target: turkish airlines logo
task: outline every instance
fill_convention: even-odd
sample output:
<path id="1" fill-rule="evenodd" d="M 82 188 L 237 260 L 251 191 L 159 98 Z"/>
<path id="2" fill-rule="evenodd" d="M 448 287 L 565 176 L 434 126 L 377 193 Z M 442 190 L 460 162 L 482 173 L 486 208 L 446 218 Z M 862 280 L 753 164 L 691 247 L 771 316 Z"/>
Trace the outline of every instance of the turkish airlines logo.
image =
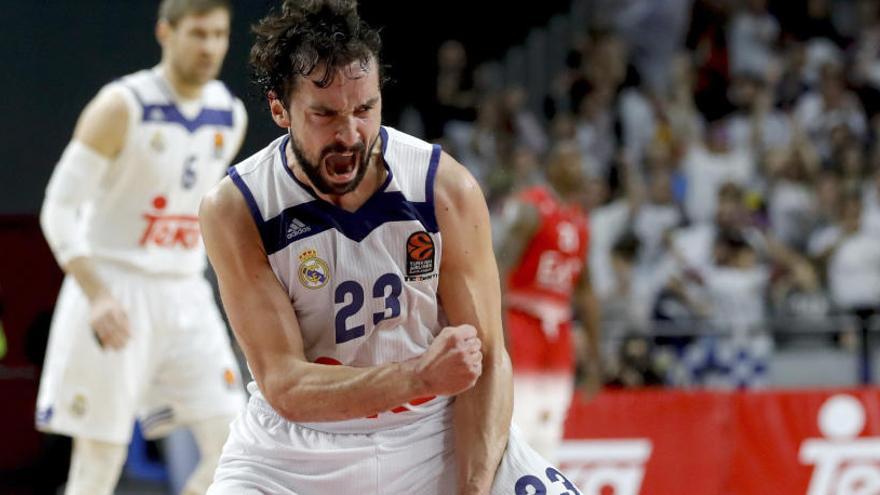
<path id="1" fill-rule="evenodd" d="M 865 426 L 865 411 L 861 402 L 855 397 L 845 394 L 831 396 L 822 406 L 817 417 L 819 429 L 824 438 L 814 438 L 805 440 L 801 445 L 798 458 L 802 464 L 815 466 L 808 490 L 806 495 L 874 495 L 880 493 L 880 437 L 857 438 Z"/>
<path id="2" fill-rule="evenodd" d="M 155 245 L 164 248 L 170 248 L 179 247 L 185 249 L 195 249 L 200 243 L 200 233 L 197 216 L 191 215 L 168 215 L 163 213 L 168 204 L 165 196 L 156 196 L 153 200 L 152 205 L 155 211 L 145 213 L 141 216 L 148 222 L 139 242 L 141 246 Z"/>
<path id="3" fill-rule="evenodd" d="M 582 495 L 604 495 L 610 493 L 617 495 L 638 495 L 643 481 L 645 466 L 652 452 L 652 445 L 649 439 L 630 439 L 626 440 L 564 441 L 558 452 L 560 468 L 581 491 Z"/>

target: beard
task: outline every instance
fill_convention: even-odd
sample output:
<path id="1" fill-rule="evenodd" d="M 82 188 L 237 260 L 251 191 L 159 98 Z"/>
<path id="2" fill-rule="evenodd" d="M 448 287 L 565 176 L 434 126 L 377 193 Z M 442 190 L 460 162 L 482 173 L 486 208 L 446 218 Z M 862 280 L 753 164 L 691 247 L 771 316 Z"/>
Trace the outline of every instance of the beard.
<path id="1" fill-rule="evenodd" d="M 316 163 L 308 159 L 293 133 L 289 130 L 289 141 L 291 149 L 299 167 L 307 176 L 312 186 L 322 194 L 335 195 L 340 195 L 348 193 L 356 189 L 363 179 L 367 171 L 369 160 L 378 137 L 374 138 L 368 148 L 362 141 L 351 147 L 347 147 L 339 143 L 335 143 L 322 149 Z M 357 170 L 355 176 L 346 183 L 338 184 L 328 182 L 321 173 L 321 169 L 327 156 L 333 153 L 352 153 L 356 161 Z"/>

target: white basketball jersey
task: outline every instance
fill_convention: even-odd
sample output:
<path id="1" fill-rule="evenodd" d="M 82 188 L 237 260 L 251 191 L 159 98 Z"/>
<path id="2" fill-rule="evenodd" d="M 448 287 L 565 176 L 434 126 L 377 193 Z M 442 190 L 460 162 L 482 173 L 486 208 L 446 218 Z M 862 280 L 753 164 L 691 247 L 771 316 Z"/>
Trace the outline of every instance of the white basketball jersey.
<path id="1" fill-rule="evenodd" d="M 190 118 L 182 112 L 168 83 L 155 68 L 131 74 L 109 84 L 107 89 L 118 91 L 127 101 L 129 116 L 125 145 L 102 179 L 98 194 L 85 206 L 83 222 L 87 241 L 95 258 L 121 262 L 149 273 L 194 274 L 205 269 L 205 256 L 197 219 L 198 206 L 203 195 L 218 182 L 240 146 L 246 124 L 244 105 L 219 81 L 211 81 L 202 89 L 201 104 Z"/>
<path id="2" fill-rule="evenodd" d="M 386 182 L 356 212 L 347 211 L 317 197 L 312 189 L 295 178 L 284 155 L 289 136 L 278 138 L 269 147 L 230 169 L 229 175 L 245 197 L 257 225 L 273 271 L 287 291 L 301 327 L 306 357 L 313 362 L 364 367 L 408 360 L 426 351 L 446 320 L 436 298 L 441 257 L 441 238 L 434 211 L 433 186 L 441 149 L 388 127 L 380 128 L 382 152 L 387 173 Z M 447 398 L 422 398 L 371 418 L 308 425 L 324 431 L 368 431 L 411 422 L 449 405 Z"/>

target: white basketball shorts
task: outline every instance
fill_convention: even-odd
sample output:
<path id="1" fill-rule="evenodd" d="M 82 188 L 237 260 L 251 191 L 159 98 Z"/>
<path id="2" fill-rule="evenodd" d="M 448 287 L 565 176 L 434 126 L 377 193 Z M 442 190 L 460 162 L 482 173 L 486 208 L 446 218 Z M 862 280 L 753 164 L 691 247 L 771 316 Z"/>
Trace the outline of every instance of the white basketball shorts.
<path id="1" fill-rule="evenodd" d="M 450 407 L 409 425 L 365 434 L 333 433 L 308 428 L 283 419 L 262 399 L 253 395 L 245 412 L 234 421 L 208 495 L 317 495 L 330 494 L 391 495 L 396 494 L 443 495 L 456 493 L 456 471 Z M 578 495 L 579 491 L 565 477 L 525 443 L 516 427 L 512 427 L 507 447 L 491 491 L 492 495 L 560 494 Z"/>
<path id="2" fill-rule="evenodd" d="M 166 434 L 177 426 L 224 415 L 235 416 L 245 406 L 245 397 L 237 363 L 231 349 L 228 334 L 215 303 L 211 287 L 202 276 L 155 276 L 107 262 L 97 266 L 99 273 L 126 312 L 130 324 L 131 338 L 122 350 L 102 349 L 89 324 L 90 306 L 78 284 L 70 277 L 65 279 L 55 308 L 37 402 L 36 422 L 38 430 L 126 445 L 130 441 L 135 417 L 139 418 L 146 438 L 154 438 Z"/>
<path id="3" fill-rule="evenodd" d="M 514 370 L 513 378 L 514 392 L 513 422 L 520 428 L 527 443 L 552 463 L 556 462 L 564 431 L 564 425 L 571 402 L 574 389 L 573 377 L 569 374 L 561 373 L 518 372 Z"/>

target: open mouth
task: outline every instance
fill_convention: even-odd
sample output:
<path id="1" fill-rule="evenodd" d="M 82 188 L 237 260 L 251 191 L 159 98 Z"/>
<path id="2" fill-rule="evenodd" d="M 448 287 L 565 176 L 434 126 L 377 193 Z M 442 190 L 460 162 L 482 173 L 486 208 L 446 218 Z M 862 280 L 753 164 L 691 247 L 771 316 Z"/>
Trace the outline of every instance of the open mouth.
<path id="1" fill-rule="evenodd" d="M 357 171 L 358 153 L 351 152 L 349 153 L 332 153 L 327 155 L 324 161 L 326 174 L 331 181 L 337 183 L 345 183 L 351 181 L 355 176 Z"/>

